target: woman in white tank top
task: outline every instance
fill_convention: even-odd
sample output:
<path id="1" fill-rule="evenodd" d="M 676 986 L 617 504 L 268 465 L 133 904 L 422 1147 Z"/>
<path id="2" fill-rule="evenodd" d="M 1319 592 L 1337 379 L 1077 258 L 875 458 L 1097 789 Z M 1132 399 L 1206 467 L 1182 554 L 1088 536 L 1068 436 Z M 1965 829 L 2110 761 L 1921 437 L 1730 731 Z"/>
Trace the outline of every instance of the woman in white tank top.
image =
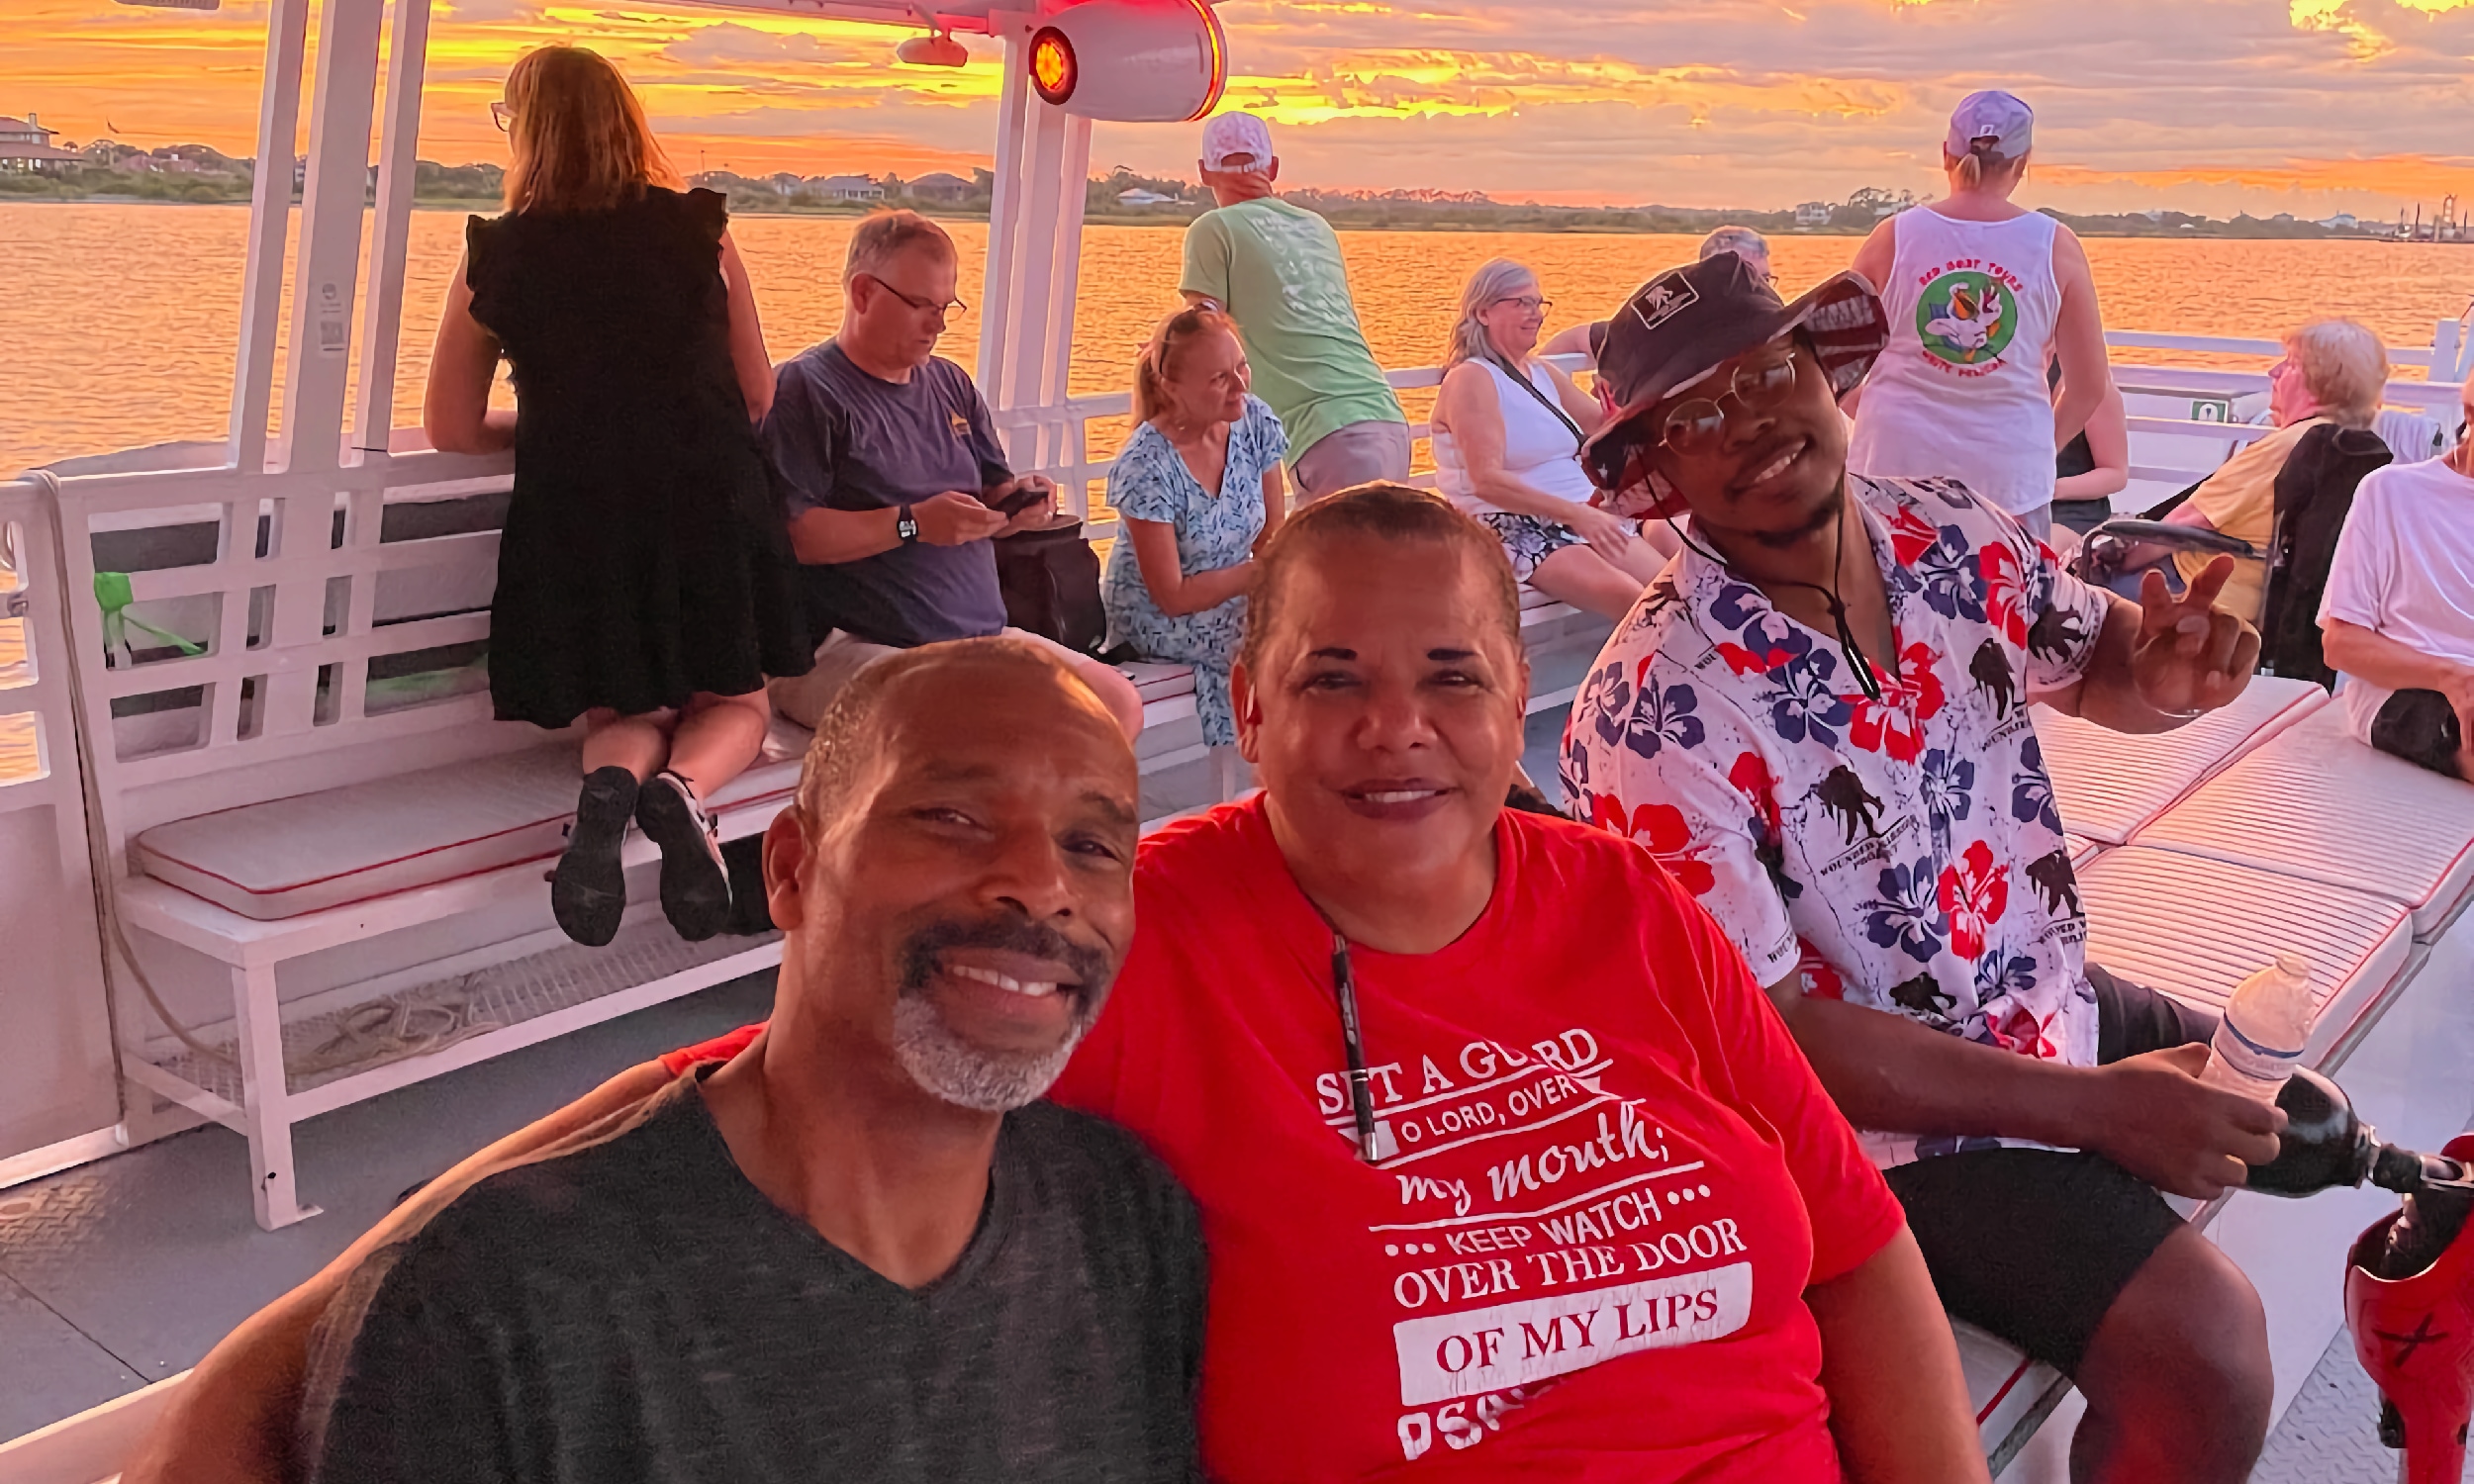
<path id="1" fill-rule="evenodd" d="M 2010 201 L 2025 176 L 2034 117 L 2025 104 L 2004 92 L 1970 94 L 1953 115 L 1944 153 L 1950 196 L 1881 222 L 1856 255 L 1853 268 L 1879 287 L 1889 315 L 1891 339 L 1860 391 L 1849 452 L 1850 471 L 1873 477 L 1944 477 L 1957 480 L 2043 537 L 2049 532 L 2057 447 L 2076 436 L 2111 389 L 2100 311 L 2083 249 L 2070 231 Z M 2046 364 L 2057 354 L 2063 375 L 2058 398 L 2048 390 Z"/>
<path id="2" fill-rule="evenodd" d="M 1602 410 L 1561 371 L 1533 357 L 1548 306 L 1530 269 L 1498 258 L 1481 266 L 1466 287 L 1431 422 L 1440 493 L 1497 533 L 1519 579 L 1564 603 L 1612 617 L 1623 617 L 1671 551 L 1645 537 L 1639 522 L 1621 519 L 1589 504 L 1595 490 L 1576 459 L 1579 446 L 1604 417 Z"/>

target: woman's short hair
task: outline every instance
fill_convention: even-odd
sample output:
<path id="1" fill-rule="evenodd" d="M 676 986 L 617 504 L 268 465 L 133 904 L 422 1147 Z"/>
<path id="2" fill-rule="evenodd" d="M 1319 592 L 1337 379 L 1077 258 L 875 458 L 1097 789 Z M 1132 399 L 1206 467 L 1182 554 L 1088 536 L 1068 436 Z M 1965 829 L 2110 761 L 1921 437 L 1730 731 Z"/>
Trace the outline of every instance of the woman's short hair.
<path id="1" fill-rule="evenodd" d="M 1523 288 L 1536 289 L 1538 282 L 1534 271 L 1522 263 L 1506 258 L 1494 258 L 1479 266 L 1465 285 L 1458 318 L 1450 333 L 1445 362 L 1447 368 L 1467 360 L 1495 358 L 1477 316 L 1499 301 L 1516 296 Z"/>
<path id="2" fill-rule="evenodd" d="M 1733 252 L 1746 257 L 1766 259 L 1769 254 L 1769 245 L 1760 233 L 1749 228 L 1727 225 L 1716 229 L 1703 239 L 1696 256 L 1704 261 L 1722 252 Z"/>
<path id="3" fill-rule="evenodd" d="M 505 205 L 511 211 L 586 212 L 612 209 L 639 195 L 648 184 L 678 189 L 683 182 L 654 138 L 634 94 L 615 65 L 590 48 L 549 43 L 519 58 L 505 84 L 512 163 L 504 175 Z"/>
<path id="4" fill-rule="evenodd" d="M 949 235 L 940 225 L 912 210 L 896 209 L 874 211 L 860 222 L 847 248 L 842 280 L 846 288 L 861 273 L 881 277 L 886 266 L 912 248 L 924 247 L 943 262 L 958 261 L 958 253 Z"/>
<path id="5" fill-rule="evenodd" d="M 1507 639 L 1516 649 L 1520 646 L 1520 603 L 1517 583 L 1501 544 L 1494 533 L 1436 495 L 1392 483 L 1379 482 L 1354 487 L 1303 507 L 1285 519 L 1260 552 L 1250 589 L 1239 658 L 1251 671 L 1259 670 L 1261 654 L 1278 627 L 1291 571 L 1333 539 L 1356 536 L 1401 545 L 1416 543 L 1474 561 L 1488 591 L 1489 604 Z"/>
<path id="6" fill-rule="evenodd" d="M 1132 402 L 1134 422 L 1147 423 L 1166 406 L 1165 383 L 1173 376 L 1173 366 L 1182 348 L 1195 336 L 1215 329 L 1236 338 L 1238 331 L 1234 322 L 1220 310 L 1206 305 L 1194 305 L 1162 319 L 1137 360 Z"/>
<path id="7" fill-rule="evenodd" d="M 2282 340 L 2312 397 L 2331 417 L 2347 426 L 2369 426 L 2377 417 L 2389 375 L 2389 361 L 2378 334 L 2350 318 L 2316 319 L 2288 331 Z"/>

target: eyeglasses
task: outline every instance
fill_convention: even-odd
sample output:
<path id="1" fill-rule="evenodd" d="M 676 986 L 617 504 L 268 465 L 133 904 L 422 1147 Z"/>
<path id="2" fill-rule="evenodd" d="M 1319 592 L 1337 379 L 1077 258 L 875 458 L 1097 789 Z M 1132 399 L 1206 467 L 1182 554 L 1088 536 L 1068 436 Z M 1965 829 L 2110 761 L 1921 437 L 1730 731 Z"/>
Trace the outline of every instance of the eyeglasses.
<path id="1" fill-rule="evenodd" d="M 921 313 L 934 313 L 941 319 L 967 314 L 969 307 L 957 298 L 940 304 L 925 298 L 913 296 L 903 291 L 871 272 L 864 275 L 910 308 Z"/>
<path id="2" fill-rule="evenodd" d="M 1525 315 L 1535 315 L 1553 308 L 1553 301 L 1537 296 L 1521 296 L 1499 299 L 1492 302 L 1496 305 L 1509 304 L 1519 307 Z"/>
<path id="3" fill-rule="evenodd" d="M 1792 339 L 1772 342 L 1754 358 L 1737 366 L 1728 389 L 1716 398 L 1693 398 L 1670 409 L 1662 423 L 1658 441 L 1682 457 L 1698 456 L 1712 448 L 1723 430 L 1728 414 L 1722 404 L 1731 396 L 1745 411 L 1756 411 L 1777 403 L 1795 383 L 1798 373 L 1798 363 Z"/>
<path id="4" fill-rule="evenodd" d="M 499 132 L 506 133 L 510 131 L 515 115 L 509 104 L 503 101 L 493 101 L 490 105 L 490 111 L 493 122 Z"/>

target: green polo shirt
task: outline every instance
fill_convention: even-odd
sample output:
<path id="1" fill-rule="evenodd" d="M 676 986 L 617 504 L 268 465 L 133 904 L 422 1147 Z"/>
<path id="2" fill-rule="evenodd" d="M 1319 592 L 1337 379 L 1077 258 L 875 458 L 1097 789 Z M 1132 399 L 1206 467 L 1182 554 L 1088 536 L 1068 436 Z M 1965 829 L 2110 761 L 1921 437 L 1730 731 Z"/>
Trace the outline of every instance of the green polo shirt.
<path id="1" fill-rule="evenodd" d="M 1253 372 L 1253 391 L 1277 413 L 1286 431 L 1291 464 L 1316 442 L 1343 426 L 1364 421 L 1407 422 L 1359 326 L 1336 234 L 1320 215 L 1277 199 L 1266 198 L 1215 209 L 1195 219 L 1186 234 L 1180 290 L 1208 297 L 1226 310 L 1237 323 Z"/>

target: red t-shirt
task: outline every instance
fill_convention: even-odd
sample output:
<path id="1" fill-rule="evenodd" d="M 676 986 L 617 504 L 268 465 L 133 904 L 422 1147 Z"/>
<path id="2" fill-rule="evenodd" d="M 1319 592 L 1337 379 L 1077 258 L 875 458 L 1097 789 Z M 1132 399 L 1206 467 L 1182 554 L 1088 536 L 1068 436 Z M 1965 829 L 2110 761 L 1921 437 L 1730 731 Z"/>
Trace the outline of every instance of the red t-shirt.
<path id="1" fill-rule="evenodd" d="M 1108 1007 L 1052 1096 L 1135 1130 L 1184 1182 L 1201 1207 L 1212 1277 L 1200 1416 L 1208 1473 L 1226 1482 L 1506 1478 L 1799 1484 L 1840 1478 L 1805 1287 L 1857 1267 L 1899 1230 L 1902 1214 L 1731 946 L 1644 850 L 1626 840 L 1560 821 L 1506 811 L 1497 832 L 1501 871 L 1487 911 L 1456 944 L 1429 956 L 1351 951 L 1380 1132 L 1380 1165 L 1359 1158 L 1331 974 L 1331 933 L 1289 877 L 1258 797 L 1171 827 L 1144 841 L 1136 875 L 1138 935 Z"/>

